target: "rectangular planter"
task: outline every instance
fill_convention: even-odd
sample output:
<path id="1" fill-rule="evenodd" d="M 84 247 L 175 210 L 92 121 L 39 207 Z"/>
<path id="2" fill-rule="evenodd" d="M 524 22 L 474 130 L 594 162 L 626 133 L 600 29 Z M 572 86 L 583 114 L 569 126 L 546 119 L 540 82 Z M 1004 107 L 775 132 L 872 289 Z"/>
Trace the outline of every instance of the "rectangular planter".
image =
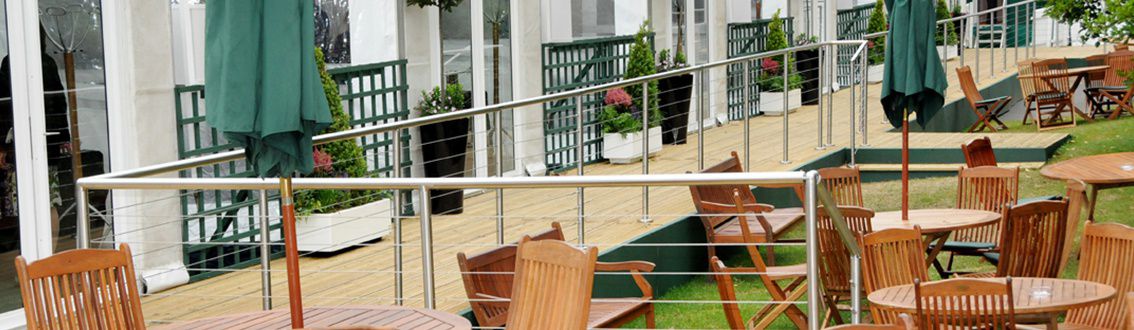
<path id="1" fill-rule="evenodd" d="M 938 45 L 940 46 L 936 46 L 937 51 L 940 59 L 945 60 L 949 60 L 958 57 L 958 46 L 956 45 L 942 46 Z"/>
<path id="2" fill-rule="evenodd" d="M 876 84 L 882 82 L 884 77 L 883 78 L 884 72 L 884 64 L 879 64 L 877 65 L 872 65 L 868 67 L 868 75 L 867 79 L 868 83 L 872 84 Z"/>
<path id="3" fill-rule="evenodd" d="M 636 162 L 642 158 L 642 133 L 639 132 L 625 134 L 615 133 L 607 133 L 603 135 L 603 156 L 613 164 L 626 164 Z M 649 154 L 653 155 L 661 151 L 662 147 L 662 127 L 654 127 L 648 129 L 649 139 Z"/>
<path id="4" fill-rule="evenodd" d="M 783 114 L 783 92 L 760 92 L 759 109 L 766 115 L 778 116 Z M 802 106 L 801 93 L 800 89 L 788 90 L 788 109 L 793 112 Z"/>
<path id="5" fill-rule="evenodd" d="M 388 198 L 332 213 L 320 214 L 313 214 L 299 219 L 296 224 L 298 250 L 306 252 L 335 252 L 356 244 L 377 239 L 385 236 L 390 232 L 391 218 L 391 203 Z"/>

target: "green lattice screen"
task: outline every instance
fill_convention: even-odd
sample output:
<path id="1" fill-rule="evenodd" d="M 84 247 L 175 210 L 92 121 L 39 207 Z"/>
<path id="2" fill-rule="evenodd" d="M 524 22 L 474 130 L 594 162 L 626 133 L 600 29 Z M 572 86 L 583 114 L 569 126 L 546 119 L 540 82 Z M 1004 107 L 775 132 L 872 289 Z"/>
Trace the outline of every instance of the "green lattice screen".
<path id="1" fill-rule="evenodd" d="M 839 40 L 856 40 L 864 38 L 868 30 L 868 22 L 875 3 L 867 3 L 850 8 L 837 11 L 837 35 Z M 836 76 L 836 81 L 842 86 L 847 86 L 857 82 L 852 79 L 852 68 L 849 62 L 855 50 L 853 47 L 838 47 L 837 58 L 838 62 Z"/>
<path id="2" fill-rule="evenodd" d="M 543 65 L 542 75 L 544 95 L 607 83 L 620 80 L 623 76 L 633 36 L 616 36 L 557 43 L 543 43 L 542 61 Z M 574 167 L 576 160 L 576 106 L 573 99 L 544 103 L 545 159 L 549 171 L 558 171 Z M 587 111 L 584 117 L 584 162 L 591 162 L 603 159 L 601 154 L 602 140 L 601 128 L 597 123 L 592 112 Z M 594 109 L 600 106 L 605 93 L 598 93 L 582 97 L 584 109 Z M 649 38 L 649 42 L 653 47 L 653 33 Z"/>
<path id="3" fill-rule="evenodd" d="M 750 96 L 748 107 L 744 107 L 744 64 L 737 64 L 729 65 L 727 69 L 727 90 L 728 112 L 730 120 L 738 120 L 744 117 L 744 108 L 749 109 L 748 117 L 760 114 L 757 104 L 759 100 L 758 87 L 755 83 L 759 76 L 760 70 L 759 64 L 754 64 L 749 67 L 752 83 L 748 84 Z M 745 23 L 728 23 L 727 58 L 733 58 L 755 54 L 765 51 L 766 38 L 771 19 L 761 19 Z M 793 42 L 790 37 L 793 36 L 792 17 L 784 17 L 785 33 L 789 36 L 789 44 Z"/>

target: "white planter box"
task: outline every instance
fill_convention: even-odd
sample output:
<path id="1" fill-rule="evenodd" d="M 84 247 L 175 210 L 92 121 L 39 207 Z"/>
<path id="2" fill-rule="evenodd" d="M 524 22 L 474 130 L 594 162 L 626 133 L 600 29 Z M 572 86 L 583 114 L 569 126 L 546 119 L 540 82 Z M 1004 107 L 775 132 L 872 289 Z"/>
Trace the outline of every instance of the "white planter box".
<path id="1" fill-rule="evenodd" d="M 603 156 L 613 164 L 626 164 L 638 161 L 642 158 L 642 132 L 628 133 L 624 135 L 619 133 L 607 133 L 603 135 Z M 648 128 L 649 140 L 649 154 L 652 155 L 661 151 L 662 147 L 662 141 L 661 137 L 662 131 L 661 127 Z"/>
<path id="2" fill-rule="evenodd" d="M 883 81 L 884 67 L 883 63 L 878 65 L 872 65 L 868 67 L 868 74 L 867 81 L 871 84 L 875 84 L 879 83 Z"/>
<path id="3" fill-rule="evenodd" d="M 390 232 L 391 218 L 391 202 L 387 199 L 381 200 L 332 213 L 322 214 L 315 214 L 300 218 L 296 223 L 298 250 L 306 252 L 334 252 L 356 244 L 384 237 Z"/>
<path id="4" fill-rule="evenodd" d="M 783 114 L 783 92 L 760 92 L 759 108 L 765 115 L 778 116 Z M 789 111 L 793 112 L 802 106 L 800 89 L 788 90 L 788 107 Z"/>
<path id="5" fill-rule="evenodd" d="M 945 60 L 949 60 L 958 57 L 958 45 L 943 46 L 939 46 L 936 47 L 940 59 Z"/>

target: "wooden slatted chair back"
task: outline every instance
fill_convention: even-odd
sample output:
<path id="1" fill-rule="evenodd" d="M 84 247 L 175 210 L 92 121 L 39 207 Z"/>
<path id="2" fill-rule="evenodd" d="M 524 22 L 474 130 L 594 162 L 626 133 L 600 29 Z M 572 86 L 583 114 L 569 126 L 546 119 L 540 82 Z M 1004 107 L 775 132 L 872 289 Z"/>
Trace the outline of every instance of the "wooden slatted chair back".
<path id="1" fill-rule="evenodd" d="M 838 167 L 822 168 L 818 170 L 820 176 L 824 185 L 832 195 L 838 205 L 844 205 L 864 207 L 861 180 L 861 171 L 856 165 L 855 167 Z"/>
<path id="2" fill-rule="evenodd" d="M 1056 93 L 1061 93 L 1069 98 L 1072 94 L 1071 87 L 1071 79 L 1068 73 L 1068 65 L 1066 59 L 1050 59 L 1038 60 L 1032 64 L 1033 74 L 1045 78 L 1032 80 L 1037 94 Z"/>
<path id="3" fill-rule="evenodd" d="M 598 252 L 597 248 L 591 247 L 581 250 L 563 241 L 551 240 L 534 241 L 525 235 L 518 246 L 513 295 L 508 314 L 507 329 L 564 329 L 581 330 L 586 329 L 592 296 L 593 282 Z"/>
<path id="4" fill-rule="evenodd" d="M 920 227 L 915 226 L 912 230 L 899 228 L 889 229 L 858 236 L 858 242 L 863 254 L 862 277 L 865 289 L 868 294 L 877 290 L 893 286 L 913 284 L 915 279 L 928 282 L 929 278 L 924 255 L 924 242 Z M 894 313 L 871 305 L 871 312 L 874 319 L 878 322 L 893 322 L 895 318 Z"/>
<path id="5" fill-rule="evenodd" d="M 919 329 L 1015 329 L 1015 321 L 1011 278 L 1007 278 L 1004 283 L 995 280 L 983 279 L 956 278 L 929 282 L 915 281 L 915 301 L 920 321 Z"/>
<path id="6" fill-rule="evenodd" d="M 825 328 L 827 330 L 913 330 L 917 329 L 912 317 L 907 314 L 903 313 L 899 315 L 898 320 L 890 324 L 881 324 L 886 322 L 874 321 L 879 324 L 848 324 Z"/>
<path id="7" fill-rule="evenodd" d="M 146 329 L 144 321 L 131 252 L 127 244 L 121 244 L 118 250 L 106 250 L 84 249 L 65 251 L 29 264 L 21 255 L 15 261 L 28 329 Z"/>
<path id="8" fill-rule="evenodd" d="M 959 83 L 963 93 L 970 105 L 972 109 L 976 109 L 976 104 L 984 100 L 984 98 L 981 94 L 972 75 L 972 69 L 968 66 L 963 66 L 956 69 Z"/>
<path id="9" fill-rule="evenodd" d="M 1106 63 L 1109 67 L 1105 73 L 1104 84 L 1107 86 L 1127 86 L 1126 79 L 1123 75 L 1124 72 L 1129 72 L 1134 71 L 1134 51 L 1125 50 L 1110 53 L 1106 57 Z"/>
<path id="10" fill-rule="evenodd" d="M 756 203 L 756 199 L 747 185 L 706 185 L 704 186 L 690 186 L 691 195 L 696 209 L 706 229 L 710 232 L 719 225 L 733 218 L 729 214 L 720 215 L 713 214 L 721 214 L 705 206 L 704 202 L 723 204 L 733 204 L 733 191 L 740 191 L 743 203 Z M 737 173 L 744 172 L 742 165 L 737 153 L 733 151 L 730 158 L 701 171 L 701 173 Z"/>
<path id="11" fill-rule="evenodd" d="M 1107 73 L 1106 71 L 1098 71 L 1089 73 L 1085 82 L 1087 88 L 1106 86 L 1106 81 Z M 1086 57 L 1085 60 L 1087 66 L 1098 66 L 1107 65 L 1108 54 L 1097 54 Z"/>
<path id="12" fill-rule="evenodd" d="M 1084 228 L 1079 259 L 1080 259 L 1077 279 L 1112 285 L 1119 293 L 1134 292 L 1134 228 L 1122 224 L 1112 223 L 1099 224 L 1087 223 Z M 1123 314 L 1134 315 L 1134 305 L 1119 294 L 1106 303 L 1072 310 L 1068 312 L 1065 322 L 1073 324 L 1102 329 L 1121 329 L 1124 321 Z"/>
<path id="13" fill-rule="evenodd" d="M 850 254 L 839 233 L 834 226 L 834 219 L 829 216 L 825 208 L 818 208 L 817 215 L 818 234 L 821 254 L 821 273 L 824 285 L 827 294 L 845 297 L 851 292 L 850 277 L 850 269 L 851 265 Z M 854 234 L 866 234 L 873 232 L 871 223 L 875 212 L 872 210 L 855 206 L 837 206 L 847 225 Z"/>
<path id="14" fill-rule="evenodd" d="M 1018 198 L 1019 169 L 985 166 L 973 168 L 959 168 L 958 177 L 957 208 L 989 211 L 1002 214 L 1005 208 L 1015 204 Z M 999 238 L 999 223 L 975 228 L 962 229 L 954 232 L 952 240 L 962 242 L 997 242 Z"/>
<path id="15" fill-rule="evenodd" d="M 485 327 L 498 327 L 504 325 L 508 317 L 508 304 L 506 299 L 512 298 L 513 280 L 516 264 L 516 254 L 517 248 L 514 244 L 494 248 L 485 252 L 467 257 L 465 253 L 461 252 L 457 254 L 458 263 L 465 289 L 470 305 L 478 324 Z M 549 239 L 563 241 L 564 237 L 561 225 L 557 222 L 552 222 L 551 229 L 533 236 L 532 240 L 537 241 Z"/>
<path id="16" fill-rule="evenodd" d="M 1031 99 L 1036 95 L 1036 91 L 1034 83 L 1035 78 L 1019 78 L 1021 93 L 1025 99 Z M 1033 64 L 1038 60 L 1034 59 L 1030 59 L 1018 62 L 1018 77 L 1030 77 L 1033 73 Z"/>
<path id="17" fill-rule="evenodd" d="M 1068 201 L 1064 200 L 1044 200 L 1017 205 L 1005 210 L 1003 218 L 1004 228 L 1000 242 L 1000 257 L 997 267 L 997 276 L 1059 278 L 1060 266 L 1067 226 Z"/>
<path id="18" fill-rule="evenodd" d="M 1127 329 L 1134 329 L 1134 292 L 1129 292 L 1126 296 L 1128 321 L 1127 319 Z"/>
<path id="19" fill-rule="evenodd" d="M 995 154 L 988 136 L 984 136 L 970 141 L 961 145 L 961 149 L 965 159 L 967 167 L 974 168 L 984 166 L 998 166 Z"/>

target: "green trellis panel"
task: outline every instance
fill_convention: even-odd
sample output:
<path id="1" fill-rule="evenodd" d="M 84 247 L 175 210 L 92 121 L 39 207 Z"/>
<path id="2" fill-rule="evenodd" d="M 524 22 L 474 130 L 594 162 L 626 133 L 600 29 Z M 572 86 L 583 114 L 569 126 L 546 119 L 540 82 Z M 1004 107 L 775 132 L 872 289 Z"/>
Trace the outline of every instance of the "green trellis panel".
<path id="1" fill-rule="evenodd" d="M 238 214 L 249 215 L 260 200 L 257 192 L 229 190 L 181 191 L 182 222 L 184 249 L 184 261 L 193 280 L 200 280 L 225 273 L 227 269 L 237 269 L 259 263 L 259 223 L 254 217 L 245 217 L 246 223 L 238 223 Z M 397 60 L 386 62 L 330 69 L 329 73 L 339 83 L 344 109 L 351 117 L 351 124 L 355 127 L 370 126 L 407 119 L 409 112 L 407 97 L 408 89 L 405 72 L 407 60 Z M 204 85 L 177 85 L 174 98 L 178 128 L 178 150 L 181 160 L 235 149 L 235 145 L 224 140 L 220 133 L 206 124 L 204 104 Z M 392 132 L 361 137 L 356 140 L 364 150 L 371 176 L 387 176 L 391 174 Z M 232 161 L 180 172 L 181 177 L 252 177 L 255 173 L 242 161 Z M 409 166 L 408 145 L 409 135 L 407 131 L 403 136 L 403 167 L 408 171 Z M 282 236 L 280 223 L 269 225 L 274 237 Z M 282 248 L 272 247 L 273 258 L 282 255 Z M 271 201 L 279 198 L 275 195 L 269 195 Z"/>
<path id="2" fill-rule="evenodd" d="M 542 49 L 542 74 L 544 95 L 608 83 L 622 79 L 633 40 L 633 36 L 615 36 L 557 43 L 544 43 Z M 576 154 L 576 105 L 574 99 L 544 103 L 545 162 L 550 171 L 559 171 L 574 167 L 578 158 Z M 584 124 L 584 162 L 591 162 L 601 160 L 602 140 L 601 127 L 596 120 L 593 111 L 585 111 Z M 596 109 L 601 107 L 605 93 L 596 93 L 582 97 L 584 109 Z M 653 33 L 648 38 L 653 49 Z"/>
<path id="3" fill-rule="evenodd" d="M 874 3 L 867 3 L 850 8 L 837 11 L 837 36 L 839 40 L 854 40 L 863 39 L 868 30 L 869 18 L 873 10 Z M 838 62 L 836 80 L 841 86 L 847 86 L 857 81 L 853 81 L 851 66 L 849 62 L 854 50 L 852 47 L 838 47 L 837 58 Z"/>
<path id="4" fill-rule="evenodd" d="M 744 107 L 744 87 L 745 64 L 732 64 L 727 67 L 727 86 L 728 114 L 730 120 L 738 120 L 744 117 L 744 108 L 749 109 L 747 116 L 749 117 L 761 114 L 757 105 L 759 101 L 759 89 L 756 83 L 761 70 L 758 64 L 749 65 L 749 76 L 751 80 L 749 87 L 749 105 Z M 729 23 L 727 31 L 727 58 L 733 58 L 765 52 L 768 29 L 771 19 L 760 19 L 745 23 Z M 793 42 L 790 37 L 794 35 L 792 17 L 784 17 L 785 33 L 789 36 L 789 44 Z"/>

